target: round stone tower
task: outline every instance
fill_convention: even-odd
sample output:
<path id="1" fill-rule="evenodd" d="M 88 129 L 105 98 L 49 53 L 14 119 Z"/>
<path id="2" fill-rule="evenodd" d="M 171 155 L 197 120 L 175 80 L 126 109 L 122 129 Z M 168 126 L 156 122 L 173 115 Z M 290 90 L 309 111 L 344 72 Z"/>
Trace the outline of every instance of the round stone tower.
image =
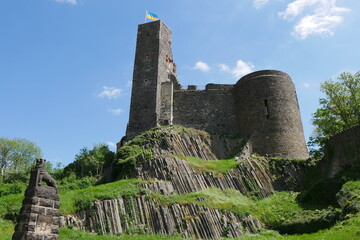
<path id="1" fill-rule="evenodd" d="M 273 70 L 264 70 L 251 73 L 241 78 L 236 84 L 234 88 L 234 93 L 235 111 L 239 133 L 245 137 L 249 137 L 253 152 L 273 157 L 296 158 L 308 158 L 309 156 L 305 141 L 298 103 L 295 87 L 290 77 L 284 72 Z"/>

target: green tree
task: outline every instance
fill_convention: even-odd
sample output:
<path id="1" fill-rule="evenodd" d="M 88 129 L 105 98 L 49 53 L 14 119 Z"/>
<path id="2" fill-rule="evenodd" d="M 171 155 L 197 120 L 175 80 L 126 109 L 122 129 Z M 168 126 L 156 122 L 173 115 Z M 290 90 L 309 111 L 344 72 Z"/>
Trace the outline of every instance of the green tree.
<path id="1" fill-rule="evenodd" d="M 30 168 L 33 164 L 35 159 L 41 157 L 42 155 L 41 149 L 33 142 L 26 139 L 20 138 L 11 139 L 5 138 L 0 138 L 0 182 L 14 178 L 20 177 L 29 171 Z"/>
<path id="2" fill-rule="evenodd" d="M 64 172 L 63 173 L 64 177 L 68 177 L 74 172 L 78 178 L 82 178 L 88 176 L 98 176 L 101 174 L 103 167 L 106 162 L 111 162 L 114 157 L 114 152 L 110 151 L 106 144 L 97 144 L 90 150 L 85 147 L 80 150 L 80 153 L 75 156 L 75 161 L 64 168 Z"/>
<path id="3" fill-rule="evenodd" d="M 360 124 L 360 72 L 353 74 L 345 72 L 338 77 L 337 81 L 329 80 L 321 84 L 321 91 L 325 94 L 325 98 L 321 98 L 319 102 L 320 102 L 321 107 L 317 109 L 313 116 L 312 122 L 315 126 L 314 133 L 309 142 L 310 150 L 311 154 L 316 157 L 321 155 L 325 142 L 330 136 L 356 125 Z"/>

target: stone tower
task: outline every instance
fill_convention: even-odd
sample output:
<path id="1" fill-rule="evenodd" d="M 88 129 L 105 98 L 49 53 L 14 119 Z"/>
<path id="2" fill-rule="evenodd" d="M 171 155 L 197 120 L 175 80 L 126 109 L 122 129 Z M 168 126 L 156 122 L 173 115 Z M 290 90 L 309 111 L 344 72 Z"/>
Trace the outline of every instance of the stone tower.
<path id="1" fill-rule="evenodd" d="M 177 84 L 176 67 L 173 61 L 171 46 L 172 34 L 170 29 L 161 21 L 155 21 L 148 23 L 142 24 L 138 26 L 136 49 L 134 66 L 130 112 L 129 121 L 126 132 L 127 139 L 130 139 L 142 132 L 147 130 L 155 126 L 172 124 L 172 107 L 173 89 Z"/>
<path id="2" fill-rule="evenodd" d="M 171 31 L 162 21 L 156 21 L 139 25 L 138 30 L 129 121 L 126 133 L 126 140 L 130 140 L 140 133 L 157 126 L 177 124 L 214 133 L 241 137 L 248 140 L 250 152 L 266 156 L 289 158 L 307 158 L 308 156 L 295 88 L 291 79 L 286 73 L 275 70 L 265 70 L 251 73 L 243 77 L 235 84 L 207 84 L 204 90 L 199 90 L 194 84 L 186 89 L 182 89 L 177 80 L 175 64 L 172 59 L 171 40 Z"/>
<path id="3" fill-rule="evenodd" d="M 237 125 L 240 135 L 248 137 L 253 149 L 253 152 L 274 157 L 295 158 L 307 158 L 308 156 L 297 98 L 295 87 L 290 77 L 284 72 L 273 70 L 264 70 L 251 73 L 245 76 L 238 81 L 234 87 L 234 91 L 235 113 L 237 121 Z"/>

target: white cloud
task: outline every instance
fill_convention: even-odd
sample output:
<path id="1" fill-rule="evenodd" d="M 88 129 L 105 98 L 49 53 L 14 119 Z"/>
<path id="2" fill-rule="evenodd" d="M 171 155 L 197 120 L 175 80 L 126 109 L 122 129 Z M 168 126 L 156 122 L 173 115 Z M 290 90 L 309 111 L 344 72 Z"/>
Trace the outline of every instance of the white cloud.
<path id="1" fill-rule="evenodd" d="M 303 83 L 303 85 L 305 88 L 309 88 L 310 86 L 310 84 L 308 83 Z"/>
<path id="2" fill-rule="evenodd" d="M 221 71 L 224 71 L 229 72 L 230 70 L 229 66 L 228 66 L 225 64 L 220 64 L 217 66 L 219 66 Z"/>
<path id="3" fill-rule="evenodd" d="M 263 7 L 270 1 L 268 0 L 254 0 L 253 3 L 255 8 L 258 9 Z"/>
<path id="4" fill-rule="evenodd" d="M 210 67 L 205 62 L 199 61 L 195 64 L 195 67 L 193 68 L 204 72 L 208 72 L 210 69 Z"/>
<path id="5" fill-rule="evenodd" d="M 240 77 L 249 73 L 252 72 L 252 71 L 255 66 L 250 62 L 247 63 L 242 61 L 243 60 L 238 60 L 236 64 L 236 66 L 232 71 L 235 77 L 240 78 Z"/>
<path id="6" fill-rule="evenodd" d="M 124 112 L 122 109 L 118 108 L 116 109 L 109 109 L 108 111 L 112 113 L 112 114 L 118 116 L 116 115 L 120 115 L 123 111 Z"/>
<path id="7" fill-rule="evenodd" d="M 57 2 L 67 3 L 75 5 L 77 4 L 77 0 L 54 0 Z"/>
<path id="8" fill-rule="evenodd" d="M 118 88 L 113 87 L 109 87 L 105 86 L 104 85 L 103 90 L 98 96 L 99 97 L 103 97 L 101 98 L 107 97 L 109 99 L 115 99 L 119 97 L 122 90 Z"/>
<path id="9" fill-rule="evenodd" d="M 241 60 L 238 60 L 235 67 L 233 68 L 231 68 L 225 64 L 220 64 L 218 65 L 221 71 L 224 71 L 230 73 L 234 76 L 234 78 L 238 79 L 243 76 L 247 74 L 252 72 L 254 67 L 255 67 L 251 62 L 247 62 L 247 63 Z"/>
<path id="10" fill-rule="evenodd" d="M 105 143 L 109 146 L 110 149 L 116 149 L 117 145 L 116 147 L 116 143 L 109 141 Z"/>
<path id="11" fill-rule="evenodd" d="M 299 39 L 304 39 L 311 35 L 317 35 L 325 37 L 330 36 L 334 34 L 334 30 L 343 20 L 342 14 L 350 10 L 346 8 L 341 8 L 336 6 L 336 0 L 295 0 L 287 5 L 287 7 L 285 11 L 279 13 L 279 16 L 284 19 L 291 21 L 300 15 L 305 14 L 296 24 L 294 27 L 293 36 Z M 309 7 L 313 11 L 306 11 Z"/>

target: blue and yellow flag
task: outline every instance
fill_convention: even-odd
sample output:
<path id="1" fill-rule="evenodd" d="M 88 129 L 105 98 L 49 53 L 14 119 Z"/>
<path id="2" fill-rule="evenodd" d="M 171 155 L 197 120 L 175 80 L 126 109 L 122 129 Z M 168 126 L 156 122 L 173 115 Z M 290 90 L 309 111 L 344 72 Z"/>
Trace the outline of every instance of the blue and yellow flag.
<path id="1" fill-rule="evenodd" d="M 157 15 L 153 13 L 147 12 L 146 14 L 146 18 L 156 21 L 156 20 L 160 20 L 159 19 Z"/>

